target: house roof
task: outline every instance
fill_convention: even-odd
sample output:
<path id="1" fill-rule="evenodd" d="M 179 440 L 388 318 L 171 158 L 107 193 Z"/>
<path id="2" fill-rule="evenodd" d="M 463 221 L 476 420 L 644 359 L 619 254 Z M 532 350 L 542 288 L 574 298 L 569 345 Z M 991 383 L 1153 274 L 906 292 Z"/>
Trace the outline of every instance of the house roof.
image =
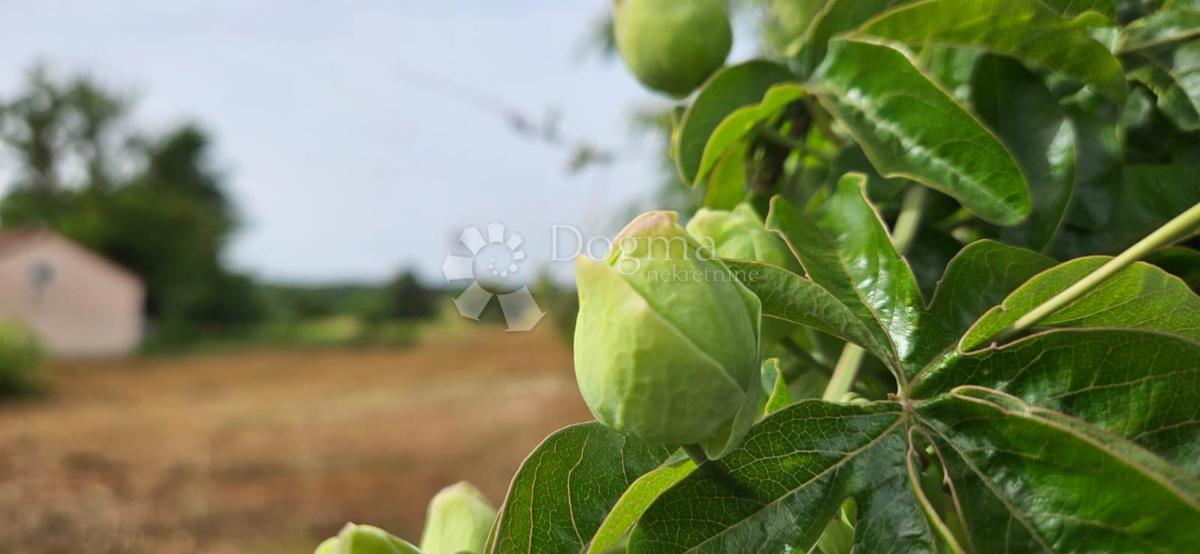
<path id="1" fill-rule="evenodd" d="M 11 252 L 33 242 L 52 232 L 45 229 L 39 228 L 22 228 L 3 231 L 0 231 L 0 257 L 8 256 Z"/>
<path id="2" fill-rule="evenodd" d="M 29 227 L 0 231 L 0 262 L 13 255 L 36 245 L 47 242 L 57 242 L 65 245 L 72 250 L 136 283 L 141 287 L 142 281 L 140 277 L 126 268 L 83 246 L 72 240 L 46 228 Z"/>

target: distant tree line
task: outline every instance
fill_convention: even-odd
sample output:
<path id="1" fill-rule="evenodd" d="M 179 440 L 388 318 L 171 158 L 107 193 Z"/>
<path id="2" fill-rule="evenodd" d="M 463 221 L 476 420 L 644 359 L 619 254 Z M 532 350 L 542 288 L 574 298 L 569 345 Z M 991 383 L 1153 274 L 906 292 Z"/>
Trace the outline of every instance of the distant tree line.
<path id="1" fill-rule="evenodd" d="M 335 287 L 317 290 L 256 284 L 251 276 L 229 269 L 221 256 L 239 226 L 238 214 L 225 188 L 225 175 L 212 163 L 212 141 L 206 129 L 195 123 L 185 123 L 156 134 L 139 129 L 131 119 L 134 102 L 129 96 L 111 92 L 86 74 L 59 78 L 40 66 L 30 72 L 22 90 L 10 97 L 0 97 L 0 173 L 13 179 L 0 203 L 0 228 L 49 227 L 139 274 L 147 286 L 147 314 L 159 327 L 228 326 L 253 323 L 269 318 L 345 313 L 371 318 L 422 318 L 435 314 L 435 296 L 407 271 L 384 287 Z"/>

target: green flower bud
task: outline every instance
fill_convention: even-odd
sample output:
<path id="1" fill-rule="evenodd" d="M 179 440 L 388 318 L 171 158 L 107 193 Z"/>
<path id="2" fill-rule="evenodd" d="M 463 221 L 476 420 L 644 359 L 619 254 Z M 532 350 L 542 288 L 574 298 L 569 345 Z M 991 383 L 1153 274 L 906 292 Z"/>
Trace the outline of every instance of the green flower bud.
<path id="1" fill-rule="evenodd" d="M 719 257 L 762 262 L 785 268 L 797 273 L 801 272 L 798 262 L 782 238 L 765 228 L 764 223 L 751 205 L 743 203 L 729 211 L 700 208 L 687 225 L 687 231 L 703 243 L 714 248 Z"/>
<path id="2" fill-rule="evenodd" d="M 581 394 L 598 421 L 651 444 L 674 445 L 700 444 L 711 458 L 718 458 L 739 441 L 753 421 L 762 392 L 759 369 L 761 305 L 757 297 L 736 279 L 731 271 L 678 225 L 675 212 L 653 211 L 638 216 L 619 234 L 605 260 L 599 262 L 583 256 L 577 259 L 576 268 L 580 305 L 575 337 L 574 361 Z"/>
<path id="3" fill-rule="evenodd" d="M 796 258 L 781 237 L 766 229 L 764 223 L 752 206 L 743 202 L 730 211 L 701 208 L 688 223 L 687 231 L 703 243 L 714 248 L 719 257 L 761 262 L 778 266 L 799 274 L 804 273 Z M 769 345 L 794 332 L 796 325 L 773 318 L 765 318 L 762 327 L 762 341 L 764 345 Z"/>
<path id="4" fill-rule="evenodd" d="M 642 83 L 653 89 L 679 97 L 686 96 L 697 87 L 724 62 L 730 51 L 732 43 L 732 30 L 724 0 L 615 0 L 614 32 L 618 51 L 629 68 Z"/>
<path id="5" fill-rule="evenodd" d="M 490 528 L 496 516 L 496 510 L 479 490 L 469 483 L 461 482 L 443 489 L 435 495 L 428 506 L 427 517 L 421 541 L 421 550 L 426 554 L 457 554 L 465 552 L 474 553 L 482 552 Z"/>
<path id="6" fill-rule="evenodd" d="M 423 554 L 415 546 L 376 527 L 365 525 L 357 525 L 349 522 L 336 536 L 321 543 L 315 550 L 313 554 Z"/>

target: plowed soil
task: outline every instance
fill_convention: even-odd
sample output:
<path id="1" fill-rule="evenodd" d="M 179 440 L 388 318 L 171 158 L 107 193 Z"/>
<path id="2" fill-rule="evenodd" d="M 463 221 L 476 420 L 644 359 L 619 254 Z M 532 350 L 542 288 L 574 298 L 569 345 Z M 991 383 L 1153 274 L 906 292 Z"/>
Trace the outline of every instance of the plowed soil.
<path id="1" fill-rule="evenodd" d="M 182 553 L 263 554 L 306 553 L 347 521 L 377 524 L 417 542 L 427 501 L 440 487 L 465 479 L 477 484 L 496 504 L 503 498 L 510 477 L 528 452 L 548 434 L 563 425 L 590 419 L 575 387 L 568 347 L 545 324 L 534 332 L 511 334 L 486 327 L 464 336 L 424 342 L 409 349 L 260 351 L 117 361 L 58 363 L 47 368 L 51 392 L 45 397 L 0 404 L 0 554 Z"/>

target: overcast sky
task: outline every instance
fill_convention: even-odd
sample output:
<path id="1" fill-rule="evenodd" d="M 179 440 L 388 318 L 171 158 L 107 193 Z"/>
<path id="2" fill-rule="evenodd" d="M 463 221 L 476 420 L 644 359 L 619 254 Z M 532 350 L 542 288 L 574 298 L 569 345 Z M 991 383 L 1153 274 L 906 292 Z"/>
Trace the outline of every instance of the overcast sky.
<path id="1" fill-rule="evenodd" d="M 352 2 L 277 0 L 166 1 L 0 0 L 4 38 L 0 54 L 0 94 L 11 94 L 37 59 L 59 73 L 86 70 L 107 84 L 140 95 L 136 120 L 156 130 L 190 118 L 201 122 L 216 138 L 216 158 L 245 222 L 229 256 L 234 266 L 266 278 L 308 282 L 384 278 L 406 264 L 417 265 L 428 278 L 440 277 L 442 261 L 465 226 L 499 221 L 525 237 L 527 257 L 535 264 L 550 257 L 550 225 L 578 225 L 585 237 L 606 232 L 630 200 L 650 194 L 657 183 L 655 143 L 632 133 L 629 114 L 635 107 L 666 102 L 640 88 L 619 64 L 579 56 L 586 35 L 611 0 L 381 0 Z M 608 169 L 568 175 L 565 150 L 518 137 L 498 115 L 475 104 L 466 89 L 539 117 L 552 108 L 562 113 L 562 131 L 617 151 L 618 161 Z"/>

